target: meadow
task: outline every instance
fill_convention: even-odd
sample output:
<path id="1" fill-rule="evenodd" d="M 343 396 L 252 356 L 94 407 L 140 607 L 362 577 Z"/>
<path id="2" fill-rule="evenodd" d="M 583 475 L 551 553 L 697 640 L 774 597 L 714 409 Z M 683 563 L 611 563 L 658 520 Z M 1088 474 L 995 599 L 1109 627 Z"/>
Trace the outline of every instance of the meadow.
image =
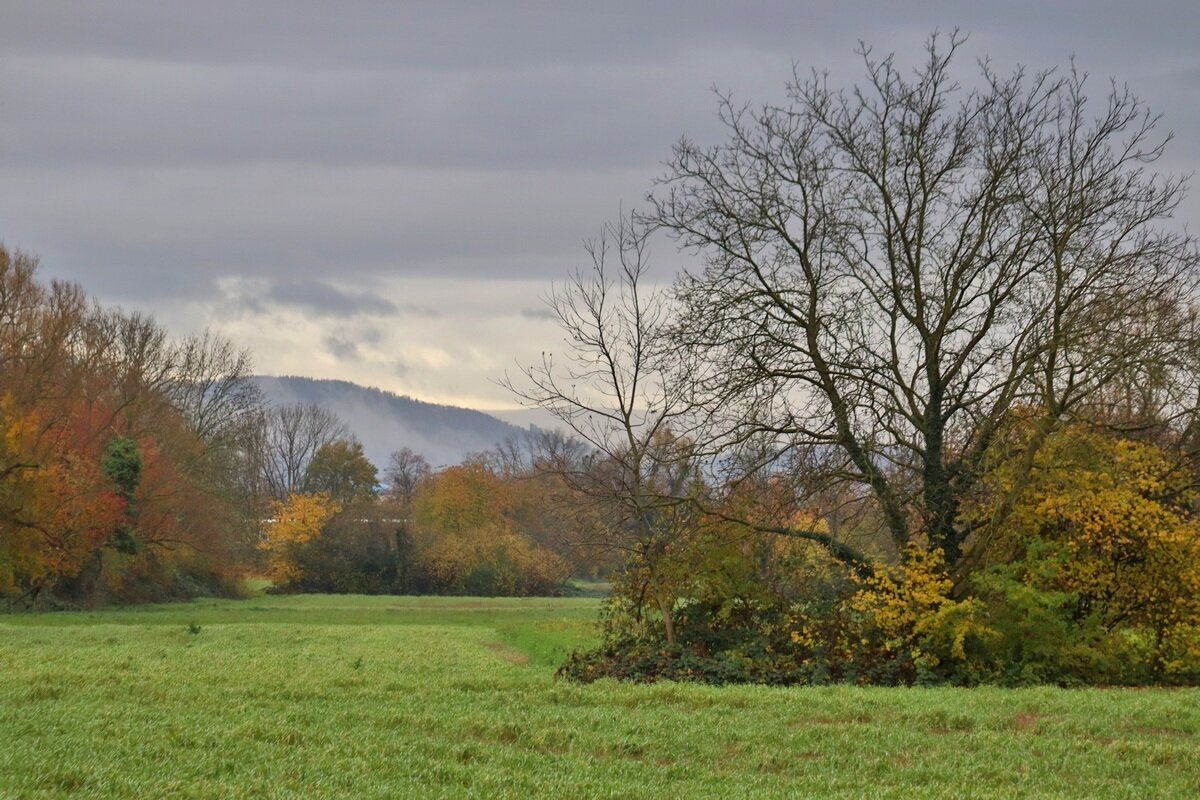
<path id="1" fill-rule="evenodd" d="M 594 641 L 598 600 L 292 596 L 192 603 L 95 612 L 0 616 L 0 798 L 438 798 L 1057 797 L 1200 797 L 1200 690 L 791 688 L 597 684 L 582 687 L 553 680 L 554 669 L 568 649 Z"/>

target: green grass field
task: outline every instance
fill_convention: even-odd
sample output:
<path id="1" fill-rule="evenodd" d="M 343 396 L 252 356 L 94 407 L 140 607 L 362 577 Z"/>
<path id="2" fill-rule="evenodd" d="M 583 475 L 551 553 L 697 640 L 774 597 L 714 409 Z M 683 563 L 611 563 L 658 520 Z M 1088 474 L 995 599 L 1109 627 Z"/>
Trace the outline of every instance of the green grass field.
<path id="1" fill-rule="evenodd" d="M 505 600 L 465 598 L 385 598 L 304 596 L 221 601 L 88 613 L 0 616 L 0 797 L 175 798 L 404 798 L 415 797 L 559 798 L 943 797 L 1200 797 L 1200 691 L 882 689 L 592 685 L 554 683 L 553 668 L 569 648 L 592 640 L 596 598 Z"/>

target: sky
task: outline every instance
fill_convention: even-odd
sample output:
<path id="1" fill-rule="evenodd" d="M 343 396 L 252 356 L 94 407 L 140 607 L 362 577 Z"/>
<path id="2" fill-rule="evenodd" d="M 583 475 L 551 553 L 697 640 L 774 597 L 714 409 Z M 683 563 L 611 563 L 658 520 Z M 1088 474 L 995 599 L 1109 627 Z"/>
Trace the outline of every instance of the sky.
<path id="1" fill-rule="evenodd" d="M 754 104 L 781 101 L 793 68 L 829 70 L 831 83 L 848 87 L 862 79 L 858 42 L 912 64 L 931 31 L 959 29 L 969 36 L 958 65 L 966 81 L 983 55 L 1005 73 L 1021 63 L 1037 70 L 1074 62 L 1093 76 L 1098 93 L 1115 77 L 1145 101 L 1176 137 L 1159 167 L 1188 174 L 1200 168 L 1200 2 L 726 2 L 303 2 L 0 0 L 0 243 L 40 256 L 43 277 L 76 281 L 104 303 L 151 312 L 176 335 L 209 328 L 252 350 L 259 372 L 349 380 L 437 402 L 494 410 L 517 405 L 496 380 L 562 342 L 541 298 L 586 258 L 582 243 L 623 211 L 638 207 L 680 136 L 711 145 L 723 140 L 713 89 Z M 654 253 L 656 278 L 664 283 L 687 261 L 663 243 Z M 1199 185 L 1179 212 L 1184 222 L 1200 219 Z"/>

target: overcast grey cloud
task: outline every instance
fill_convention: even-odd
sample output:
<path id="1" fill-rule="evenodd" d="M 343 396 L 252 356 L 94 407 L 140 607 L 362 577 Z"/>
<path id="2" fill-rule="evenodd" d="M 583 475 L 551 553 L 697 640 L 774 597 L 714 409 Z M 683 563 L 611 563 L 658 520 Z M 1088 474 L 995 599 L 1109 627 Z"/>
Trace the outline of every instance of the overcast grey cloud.
<path id="1" fill-rule="evenodd" d="M 280 304 L 293 306 L 310 311 L 318 315 L 344 318 L 362 315 L 394 315 L 398 310 L 395 304 L 377 295 L 365 292 L 356 292 L 341 290 L 321 281 L 309 280 L 277 282 L 264 294 L 264 299 Z"/>
<path id="2" fill-rule="evenodd" d="M 496 407 L 511 402 L 491 380 L 513 361 L 553 348 L 559 337 L 536 298 L 583 259 L 580 242 L 616 213 L 639 203 L 675 139 L 719 140 L 712 86 L 754 103 L 780 99 L 793 66 L 828 68 L 833 82 L 848 86 L 862 75 L 854 50 L 859 40 L 911 62 L 931 30 L 959 28 L 970 35 L 960 67 L 970 81 L 971 59 L 989 55 L 997 68 L 1063 66 L 1072 54 L 1101 92 L 1109 75 L 1129 84 L 1177 135 L 1161 166 L 1188 173 L 1200 166 L 1200 2 L 837 2 L 687 3 L 321 2 L 12 2 L 0 2 L 0 241 L 41 255 L 46 275 L 77 280 L 104 301 L 152 311 L 179 333 L 210 326 L 253 348 L 261 370 L 343 378 L 436 400 Z M 1194 192 L 1179 216 L 1195 221 L 1200 204 Z M 680 258 L 660 253 L 664 281 Z"/>

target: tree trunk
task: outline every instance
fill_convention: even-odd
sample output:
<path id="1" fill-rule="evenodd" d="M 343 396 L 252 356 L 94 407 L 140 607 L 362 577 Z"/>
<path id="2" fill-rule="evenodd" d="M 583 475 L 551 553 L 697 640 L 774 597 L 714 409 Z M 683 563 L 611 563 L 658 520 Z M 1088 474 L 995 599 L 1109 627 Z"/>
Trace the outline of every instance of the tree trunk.
<path id="1" fill-rule="evenodd" d="M 663 620 L 666 638 L 669 645 L 675 645 L 675 633 L 673 615 L 673 608 L 667 603 L 656 575 L 651 572 L 651 580 L 655 602 L 658 607 Z"/>

